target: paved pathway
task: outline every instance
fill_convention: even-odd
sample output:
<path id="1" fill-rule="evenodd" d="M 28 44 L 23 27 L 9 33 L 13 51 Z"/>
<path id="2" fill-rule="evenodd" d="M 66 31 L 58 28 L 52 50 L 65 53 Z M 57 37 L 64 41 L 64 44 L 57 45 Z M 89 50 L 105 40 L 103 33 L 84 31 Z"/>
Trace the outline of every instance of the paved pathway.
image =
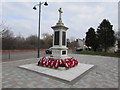
<path id="1" fill-rule="evenodd" d="M 74 57 L 81 63 L 91 64 L 95 65 L 95 67 L 74 84 L 73 85 L 69 85 L 65 83 L 55 79 L 48 77 L 46 77 L 40 74 L 27 70 L 19 68 L 17 66 L 26 64 L 35 63 L 39 60 L 35 59 L 29 59 L 16 61 L 4 62 L 2 64 L 2 87 L 5 88 L 117 88 L 118 86 L 118 58 L 110 57 L 99 56 L 81 55 L 75 54 L 71 54 L 68 56 Z"/>

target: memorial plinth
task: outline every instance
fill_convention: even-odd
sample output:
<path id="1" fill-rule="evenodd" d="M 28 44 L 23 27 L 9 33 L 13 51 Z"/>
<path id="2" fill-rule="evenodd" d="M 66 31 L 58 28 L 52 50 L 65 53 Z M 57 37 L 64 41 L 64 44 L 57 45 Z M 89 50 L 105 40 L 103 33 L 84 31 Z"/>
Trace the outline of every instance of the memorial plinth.
<path id="1" fill-rule="evenodd" d="M 39 73 L 39 74 L 53 78 L 64 82 L 64 83 L 73 84 L 77 82 L 80 78 L 84 76 L 84 74 L 85 74 L 89 71 L 91 70 L 89 69 L 92 69 L 94 65 L 86 64 L 78 63 L 78 65 L 76 67 L 68 69 L 69 70 L 61 69 L 62 68 L 57 69 L 53 69 L 45 67 L 37 66 L 37 64 L 35 63 L 33 64 L 28 64 L 19 66 L 20 68 L 24 68 L 24 69 Z"/>

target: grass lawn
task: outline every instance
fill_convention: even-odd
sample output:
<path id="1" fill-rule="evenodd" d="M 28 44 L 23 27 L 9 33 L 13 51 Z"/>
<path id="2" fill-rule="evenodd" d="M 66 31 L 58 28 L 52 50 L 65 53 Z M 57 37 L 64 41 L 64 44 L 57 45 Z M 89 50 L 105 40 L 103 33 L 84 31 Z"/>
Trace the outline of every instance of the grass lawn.
<path id="1" fill-rule="evenodd" d="M 120 59 L 120 53 L 113 53 L 103 52 L 99 52 L 95 51 L 97 52 L 93 51 L 80 51 L 75 53 L 80 54 L 82 54 L 93 55 L 106 56 L 115 57 L 119 57 Z"/>

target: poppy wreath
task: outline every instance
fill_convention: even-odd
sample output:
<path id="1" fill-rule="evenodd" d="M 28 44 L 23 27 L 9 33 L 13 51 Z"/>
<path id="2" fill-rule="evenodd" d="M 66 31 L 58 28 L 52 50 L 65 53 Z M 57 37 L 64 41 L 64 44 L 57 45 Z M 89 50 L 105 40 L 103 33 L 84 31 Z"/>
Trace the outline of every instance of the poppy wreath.
<path id="1" fill-rule="evenodd" d="M 57 69 L 60 67 L 64 67 L 68 69 L 76 66 L 77 64 L 78 66 L 78 61 L 73 58 L 59 59 L 50 58 L 46 57 L 41 57 L 43 58 L 38 61 L 38 66 L 43 66 Z"/>

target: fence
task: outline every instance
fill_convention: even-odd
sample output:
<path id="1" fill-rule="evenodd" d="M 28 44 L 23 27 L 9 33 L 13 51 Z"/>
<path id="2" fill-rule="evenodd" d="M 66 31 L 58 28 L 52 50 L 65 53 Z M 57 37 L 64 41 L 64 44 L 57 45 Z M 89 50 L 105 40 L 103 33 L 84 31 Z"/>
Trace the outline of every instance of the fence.
<path id="1" fill-rule="evenodd" d="M 24 59 L 33 58 L 37 58 L 37 50 L 2 50 L 1 53 L 2 51 L 2 55 L 0 56 L 3 62 L 6 61 L 17 60 Z M 40 56 L 43 56 L 41 57 L 46 56 L 48 55 L 45 54 L 45 50 L 47 49 L 40 49 Z M 69 55 L 70 53 L 74 53 L 74 50 L 68 50 Z"/>
<path id="2" fill-rule="evenodd" d="M 11 60 L 23 59 L 32 58 L 36 58 L 37 56 L 37 50 L 3 50 L 2 53 L 2 61 L 4 61 L 8 60 L 6 61 Z M 40 50 L 40 55 L 43 54 L 41 55 L 46 54 L 44 53 L 45 49 L 41 49 L 43 50 Z"/>

